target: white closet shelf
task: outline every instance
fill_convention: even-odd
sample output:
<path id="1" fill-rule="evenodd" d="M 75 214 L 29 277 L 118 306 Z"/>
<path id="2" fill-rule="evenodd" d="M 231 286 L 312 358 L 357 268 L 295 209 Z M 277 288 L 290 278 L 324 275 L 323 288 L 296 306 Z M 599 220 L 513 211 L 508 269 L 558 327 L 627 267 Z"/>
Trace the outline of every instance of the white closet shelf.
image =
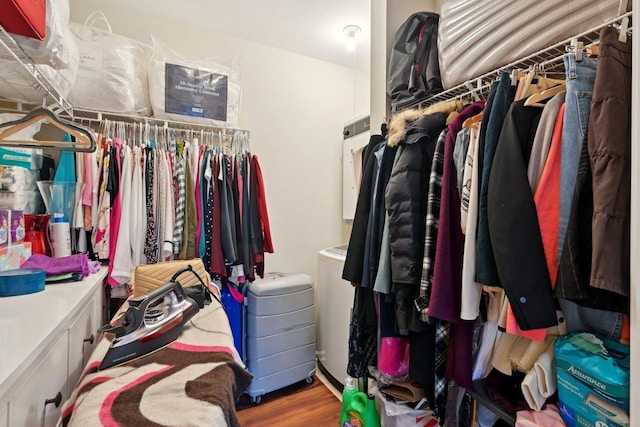
<path id="1" fill-rule="evenodd" d="M 527 69 L 538 67 L 548 72 L 555 72 L 560 71 L 564 73 L 563 62 L 563 56 L 569 49 L 574 39 L 582 42 L 584 47 L 597 44 L 601 28 L 617 25 L 625 18 L 631 19 L 632 12 L 628 12 L 602 24 L 585 31 L 511 63 L 500 67 L 448 89 L 444 91 L 413 103 L 392 108 L 393 113 L 406 109 L 418 107 L 425 107 L 440 102 L 453 99 L 473 99 L 477 97 L 485 99 L 494 81 L 500 78 L 502 72 L 518 69 Z M 631 25 L 629 25 L 629 31 L 631 31 Z"/>
<path id="2" fill-rule="evenodd" d="M 35 107 L 40 106 L 39 100 L 43 100 L 41 106 L 47 107 L 58 114 L 70 120 L 79 121 L 99 122 L 105 119 L 121 122 L 130 123 L 147 124 L 161 128 L 181 129 L 191 131 L 215 132 L 224 135 L 232 135 L 237 132 L 243 132 L 248 136 L 249 132 L 245 130 L 205 125 L 186 121 L 176 121 L 140 116 L 86 109 L 74 108 L 70 102 L 64 98 L 56 88 L 38 69 L 33 63 L 31 59 L 21 48 L 12 36 L 0 25 L 0 85 L 3 91 L 3 95 L 0 99 L 0 111 L 9 112 L 26 113 Z"/>
<path id="3" fill-rule="evenodd" d="M 32 62 L 28 55 L 23 51 L 14 39 L 4 28 L 0 25 L 0 81 L 5 97 L 15 102 L 18 110 L 23 109 L 21 102 L 32 106 L 36 100 L 42 100 L 42 105 L 58 112 L 62 111 L 70 115 L 74 113 L 71 105 L 59 92 L 56 88 L 38 69 Z"/>

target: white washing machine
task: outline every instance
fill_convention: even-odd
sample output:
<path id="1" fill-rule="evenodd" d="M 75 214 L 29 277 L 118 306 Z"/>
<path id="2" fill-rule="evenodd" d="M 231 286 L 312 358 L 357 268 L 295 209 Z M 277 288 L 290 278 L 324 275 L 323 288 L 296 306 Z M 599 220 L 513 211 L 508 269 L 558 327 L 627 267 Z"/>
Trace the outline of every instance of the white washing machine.
<path id="1" fill-rule="evenodd" d="M 354 295 L 354 290 L 350 283 L 342 279 L 342 272 L 346 256 L 347 244 L 320 250 L 318 256 L 317 287 L 317 333 L 316 354 L 321 367 L 332 382 L 338 382 L 343 385 L 346 374 L 348 356 L 348 346 L 349 326 Z"/>

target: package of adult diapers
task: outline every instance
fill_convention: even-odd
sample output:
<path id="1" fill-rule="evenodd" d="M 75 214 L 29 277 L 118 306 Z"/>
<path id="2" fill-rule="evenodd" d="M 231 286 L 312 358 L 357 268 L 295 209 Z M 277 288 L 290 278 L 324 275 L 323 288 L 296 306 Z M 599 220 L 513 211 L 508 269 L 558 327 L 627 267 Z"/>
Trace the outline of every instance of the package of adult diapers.
<path id="1" fill-rule="evenodd" d="M 630 376 L 629 369 L 630 363 L 628 347 L 599 336 L 587 333 L 578 333 L 558 338 L 554 345 L 557 370 L 558 388 L 561 416 L 568 427 L 630 427 L 629 408 L 629 386 Z"/>

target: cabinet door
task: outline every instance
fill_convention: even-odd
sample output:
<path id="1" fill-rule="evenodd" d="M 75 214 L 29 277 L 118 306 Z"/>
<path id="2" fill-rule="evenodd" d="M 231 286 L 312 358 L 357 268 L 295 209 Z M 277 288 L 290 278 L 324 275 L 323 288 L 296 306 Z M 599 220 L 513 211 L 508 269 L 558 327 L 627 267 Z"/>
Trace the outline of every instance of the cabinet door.
<path id="1" fill-rule="evenodd" d="M 94 328 L 95 304 L 95 296 L 89 302 L 81 311 L 69 329 L 69 347 L 68 370 L 69 374 L 67 386 L 67 390 L 70 395 L 77 384 L 86 362 L 89 358 L 93 349 L 93 345 L 96 341 L 97 337 L 97 333 Z"/>
<path id="2" fill-rule="evenodd" d="M 9 426 L 8 419 L 8 402 L 4 403 L 2 403 L 0 407 L 0 427 L 7 427 Z"/>
<path id="3" fill-rule="evenodd" d="M 95 296 L 94 301 L 92 320 L 92 326 L 94 333 L 96 339 L 92 347 L 95 348 L 98 339 L 100 334 L 97 332 L 100 327 L 104 326 L 109 321 L 105 319 L 105 305 L 104 288 L 100 287 Z"/>
<path id="4" fill-rule="evenodd" d="M 67 378 L 68 334 L 66 330 L 64 335 L 52 345 L 49 352 L 44 355 L 41 362 L 32 372 L 10 403 L 11 407 L 9 426 L 55 426 L 61 414 L 62 405 L 66 391 L 65 386 Z"/>

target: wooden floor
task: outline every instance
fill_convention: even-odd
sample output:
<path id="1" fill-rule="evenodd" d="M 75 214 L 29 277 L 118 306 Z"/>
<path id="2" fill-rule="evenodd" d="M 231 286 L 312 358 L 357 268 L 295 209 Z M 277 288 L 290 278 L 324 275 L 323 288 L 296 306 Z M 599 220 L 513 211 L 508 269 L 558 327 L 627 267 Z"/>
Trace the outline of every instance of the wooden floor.
<path id="1" fill-rule="evenodd" d="M 240 422 L 243 427 L 329 427 L 338 426 L 341 407 L 341 402 L 316 378 L 311 386 L 304 381 L 283 389 L 269 393 L 263 396 L 260 404 L 254 405 L 250 403 L 250 399 L 247 395 L 243 395 L 237 405 L 237 411 Z"/>

